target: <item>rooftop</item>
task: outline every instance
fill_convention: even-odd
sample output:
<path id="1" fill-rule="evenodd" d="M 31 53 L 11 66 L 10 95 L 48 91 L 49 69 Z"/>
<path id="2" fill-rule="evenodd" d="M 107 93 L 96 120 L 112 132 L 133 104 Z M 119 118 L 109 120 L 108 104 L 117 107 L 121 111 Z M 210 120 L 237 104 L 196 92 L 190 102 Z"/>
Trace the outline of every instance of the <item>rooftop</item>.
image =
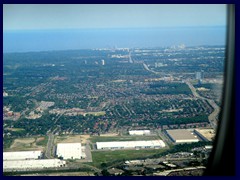
<path id="1" fill-rule="evenodd" d="M 3 169 L 4 171 L 20 169 L 30 169 L 43 168 L 60 167 L 65 165 L 66 163 L 65 161 L 57 159 L 42 159 L 38 160 L 25 160 L 7 161 L 3 161 Z"/>
<path id="2" fill-rule="evenodd" d="M 161 140 L 151 140 L 147 141 L 120 141 L 104 142 L 96 142 L 97 146 L 98 149 L 105 148 L 119 148 L 117 147 L 132 148 L 143 147 L 143 146 L 147 147 L 147 146 L 151 147 L 155 146 L 153 147 L 165 147 L 165 143 Z"/>
<path id="3" fill-rule="evenodd" d="M 173 130 L 166 130 L 169 135 L 175 140 L 177 141 L 178 140 L 198 140 L 197 136 L 193 134 L 194 133 L 186 129 L 175 129 Z"/>
<path id="4" fill-rule="evenodd" d="M 41 151 L 18 151 L 14 152 L 3 152 L 3 160 L 18 160 L 33 159 L 37 159 L 42 155 Z"/>
<path id="5" fill-rule="evenodd" d="M 215 132 L 214 129 L 209 129 L 211 128 L 207 129 L 195 129 L 196 133 L 197 132 L 207 139 L 207 140 L 212 141 L 215 136 Z"/>
<path id="6" fill-rule="evenodd" d="M 81 143 L 60 143 L 58 144 L 57 145 L 57 151 L 56 153 L 58 157 L 63 157 L 63 159 L 81 159 L 82 155 L 82 150 Z"/>

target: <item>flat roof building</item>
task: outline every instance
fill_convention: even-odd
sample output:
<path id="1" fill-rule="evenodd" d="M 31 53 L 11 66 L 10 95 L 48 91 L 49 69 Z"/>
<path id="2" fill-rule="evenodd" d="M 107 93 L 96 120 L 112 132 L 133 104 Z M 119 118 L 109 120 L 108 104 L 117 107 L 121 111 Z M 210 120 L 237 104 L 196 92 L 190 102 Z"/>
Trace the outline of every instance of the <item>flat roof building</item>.
<path id="1" fill-rule="evenodd" d="M 52 168 L 57 167 L 61 167 L 65 166 L 66 162 L 62 160 L 56 159 L 42 159 L 38 160 L 17 160 L 7 161 L 3 161 L 3 170 L 4 172 L 9 171 L 23 171 L 35 169 Z"/>
<path id="2" fill-rule="evenodd" d="M 173 142 L 178 143 L 185 143 L 198 142 L 199 140 L 196 135 L 192 134 L 194 133 L 186 129 L 175 129 L 173 130 L 166 130 L 166 132 L 168 136 Z"/>
<path id="3" fill-rule="evenodd" d="M 42 152 L 40 151 L 19 151 L 15 152 L 3 152 L 3 160 L 24 160 L 33 159 L 37 159 L 41 158 L 42 154 Z"/>
<path id="4" fill-rule="evenodd" d="M 128 132 L 130 133 L 128 134 L 133 135 L 149 135 L 150 134 L 150 130 L 132 130 Z"/>
<path id="5" fill-rule="evenodd" d="M 81 143 L 60 143 L 58 144 L 57 145 L 57 149 L 56 154 L 58 157 L 62 157 L 64 159 L 81 159 L 82 157 L 82 150 Z"/>
<path id="6" fill-rule="evenodd" d="M 165 147 L 165 143 L 161 140 L 151 140 L 147 141 L 121 141 L 103 142 L 96 142 L 97 148 L 98 149 L 132 149 L 151 148 L 160 148 Z"/>
<path id="7" fill-rule="evenodd" d="M 202 140 L 207 141 L 211 141 L 213 140 L 215 136 L 215 132 L 214 129 L 210 129 L 210 128 L 208 129 L 196 129 L 195 128 L 194 133 L 199 136 Z"/>

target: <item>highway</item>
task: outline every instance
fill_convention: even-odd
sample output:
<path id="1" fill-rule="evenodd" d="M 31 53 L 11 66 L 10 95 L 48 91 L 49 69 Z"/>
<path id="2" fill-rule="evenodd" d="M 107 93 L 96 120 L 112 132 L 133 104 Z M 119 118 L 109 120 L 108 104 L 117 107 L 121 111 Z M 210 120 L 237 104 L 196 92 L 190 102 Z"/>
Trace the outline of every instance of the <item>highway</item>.
<path id="1" fill-rule="evenodd" d="M 131 51 L 129 51 L 129 63 L 133 63 L 133 61 L 131 57 Z"/>
<path id="2" fill-rule="evenodd" d="M 208 119 L 212 128 L 215 130 L 216 130 L 217 126 L 217 117 L 220 111 L 220 107 L 214 102 L 214 100 L 203 97 L 198 94 L 194 86 L 187 80 L 185 82 L 191 90 L 194 97 L 200 99 L 205 100 L 211 105 L 214 110 L 213 111 L 208 117 Z M 148 67 L 144 62 L 143 65 L 144 69 L 155 74 L 161 75 L 159 74 L 161 73 L 152 70 L 148 68 Z"/>
<path id="3" fill-rule="evenodd" d="M 143 65 L 144 69 L 155 74 L 159 74 L 159 73 L 148 68 L 148 67 L 144 62 Z"/>
<path id="4" fill-rule="evenodd" d="M 220 107 L 214 102 L 214 100 L 203 97 L 199 95 L 196 91 L 195 87 L 188 81 L 186 81 L 186 83 L 191 90 L 195 98 L 196 98 L 208 101 L 208 102 L 212 107 L 214 110 L 208 117 L 208 119 L 212 128 L 215 130 L 216 130 L 217 126 L 217 117 L 220 111 Z"/>

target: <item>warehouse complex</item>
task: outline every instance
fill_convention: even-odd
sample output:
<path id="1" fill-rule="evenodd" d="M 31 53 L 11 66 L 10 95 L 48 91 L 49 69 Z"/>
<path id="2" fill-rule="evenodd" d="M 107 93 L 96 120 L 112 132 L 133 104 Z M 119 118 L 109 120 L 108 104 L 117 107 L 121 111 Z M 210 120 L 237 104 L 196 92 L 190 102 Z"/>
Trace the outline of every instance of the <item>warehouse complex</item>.
<path id="1" fill-rule="evenodd" d="M 215 132 L 214 129 L 196 129 L 195 128 L 194 133 L 200 137 L 203 141 L 211 141 L 213 140 L 215 136 Z"/>
<path id="2" fill-rule="evenodd" d="M 131 130 L 130 132 L 129 130 L 129 135 L 149 135 L 150 134 L 150 130 Z"/>
<path id="3" fill-rule="evenodd" d="M 40 159 L 38 160 L 19 160 L 3 161 L 3 170 L 4 172 L 11 171 L 24 171 L 38 169 L 49 168 L 64 167 L 66 163 L 65 161 L 57 159 Z"/>
<path id="4" fill-rule="evenodd" d="M 165 147 L 165 143 L 161 140 L 151 140 L 147 141 L 121 141 L 103 142 L 96 142 L 97 148 L 98 149 L 132 149 L 151 148 L 160 148 Z"/>
<path id="5" fill-rule="evenodd" d="M 57 144 L 57 149 L 56 154 L 58 157 L 62 157 L 64 159 L 79 159 L 83 158 L 82 152 L 82 148 L 81 143 L 61 143 Z"/>
<path id="6" fill-rule="evenodd" d="M 175 143 L 185 143 L 198 142 L 199 140 L 196 135 L 192 134 L 194 133 L 186 129 L 175 129 L 173 130 L 166 130 L 166 133 L 171 140 Z"/>
<path id="7" fill-rule="evenodd" d="M 40 159 L 42 156 L 42 152 L 40 151 L 19 151 L 17 152 L 3 152 L 3 160 L 23 160 L 36 159 Z"/>
<path id="8" fill-rule="evenodd" d="M 4 172 L 15 171 L 24 171 L 37 169 L 50 168 L 62 167 L 65 166 L 66 162 L 58 159 L 41 159 L 43 154 L 42 153 L 41 151 L 19 151 L 15 152 L 3 152 L 3 170 Z"/>

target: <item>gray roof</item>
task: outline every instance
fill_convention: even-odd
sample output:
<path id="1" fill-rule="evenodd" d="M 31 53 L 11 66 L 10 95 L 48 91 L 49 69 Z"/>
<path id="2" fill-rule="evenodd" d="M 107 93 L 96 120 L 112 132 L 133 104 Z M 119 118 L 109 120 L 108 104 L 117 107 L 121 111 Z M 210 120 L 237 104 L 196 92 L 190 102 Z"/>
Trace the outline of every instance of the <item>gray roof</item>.
<path id="1" fill-rule="evenodd" d="M 186 140 L 195 139 L 199 139 L 192 133 L 194 132 L 191 132 L 185 129 L 175 129 L 173 130 L 166 130 L 169 135 L 175 140 Z"/>

